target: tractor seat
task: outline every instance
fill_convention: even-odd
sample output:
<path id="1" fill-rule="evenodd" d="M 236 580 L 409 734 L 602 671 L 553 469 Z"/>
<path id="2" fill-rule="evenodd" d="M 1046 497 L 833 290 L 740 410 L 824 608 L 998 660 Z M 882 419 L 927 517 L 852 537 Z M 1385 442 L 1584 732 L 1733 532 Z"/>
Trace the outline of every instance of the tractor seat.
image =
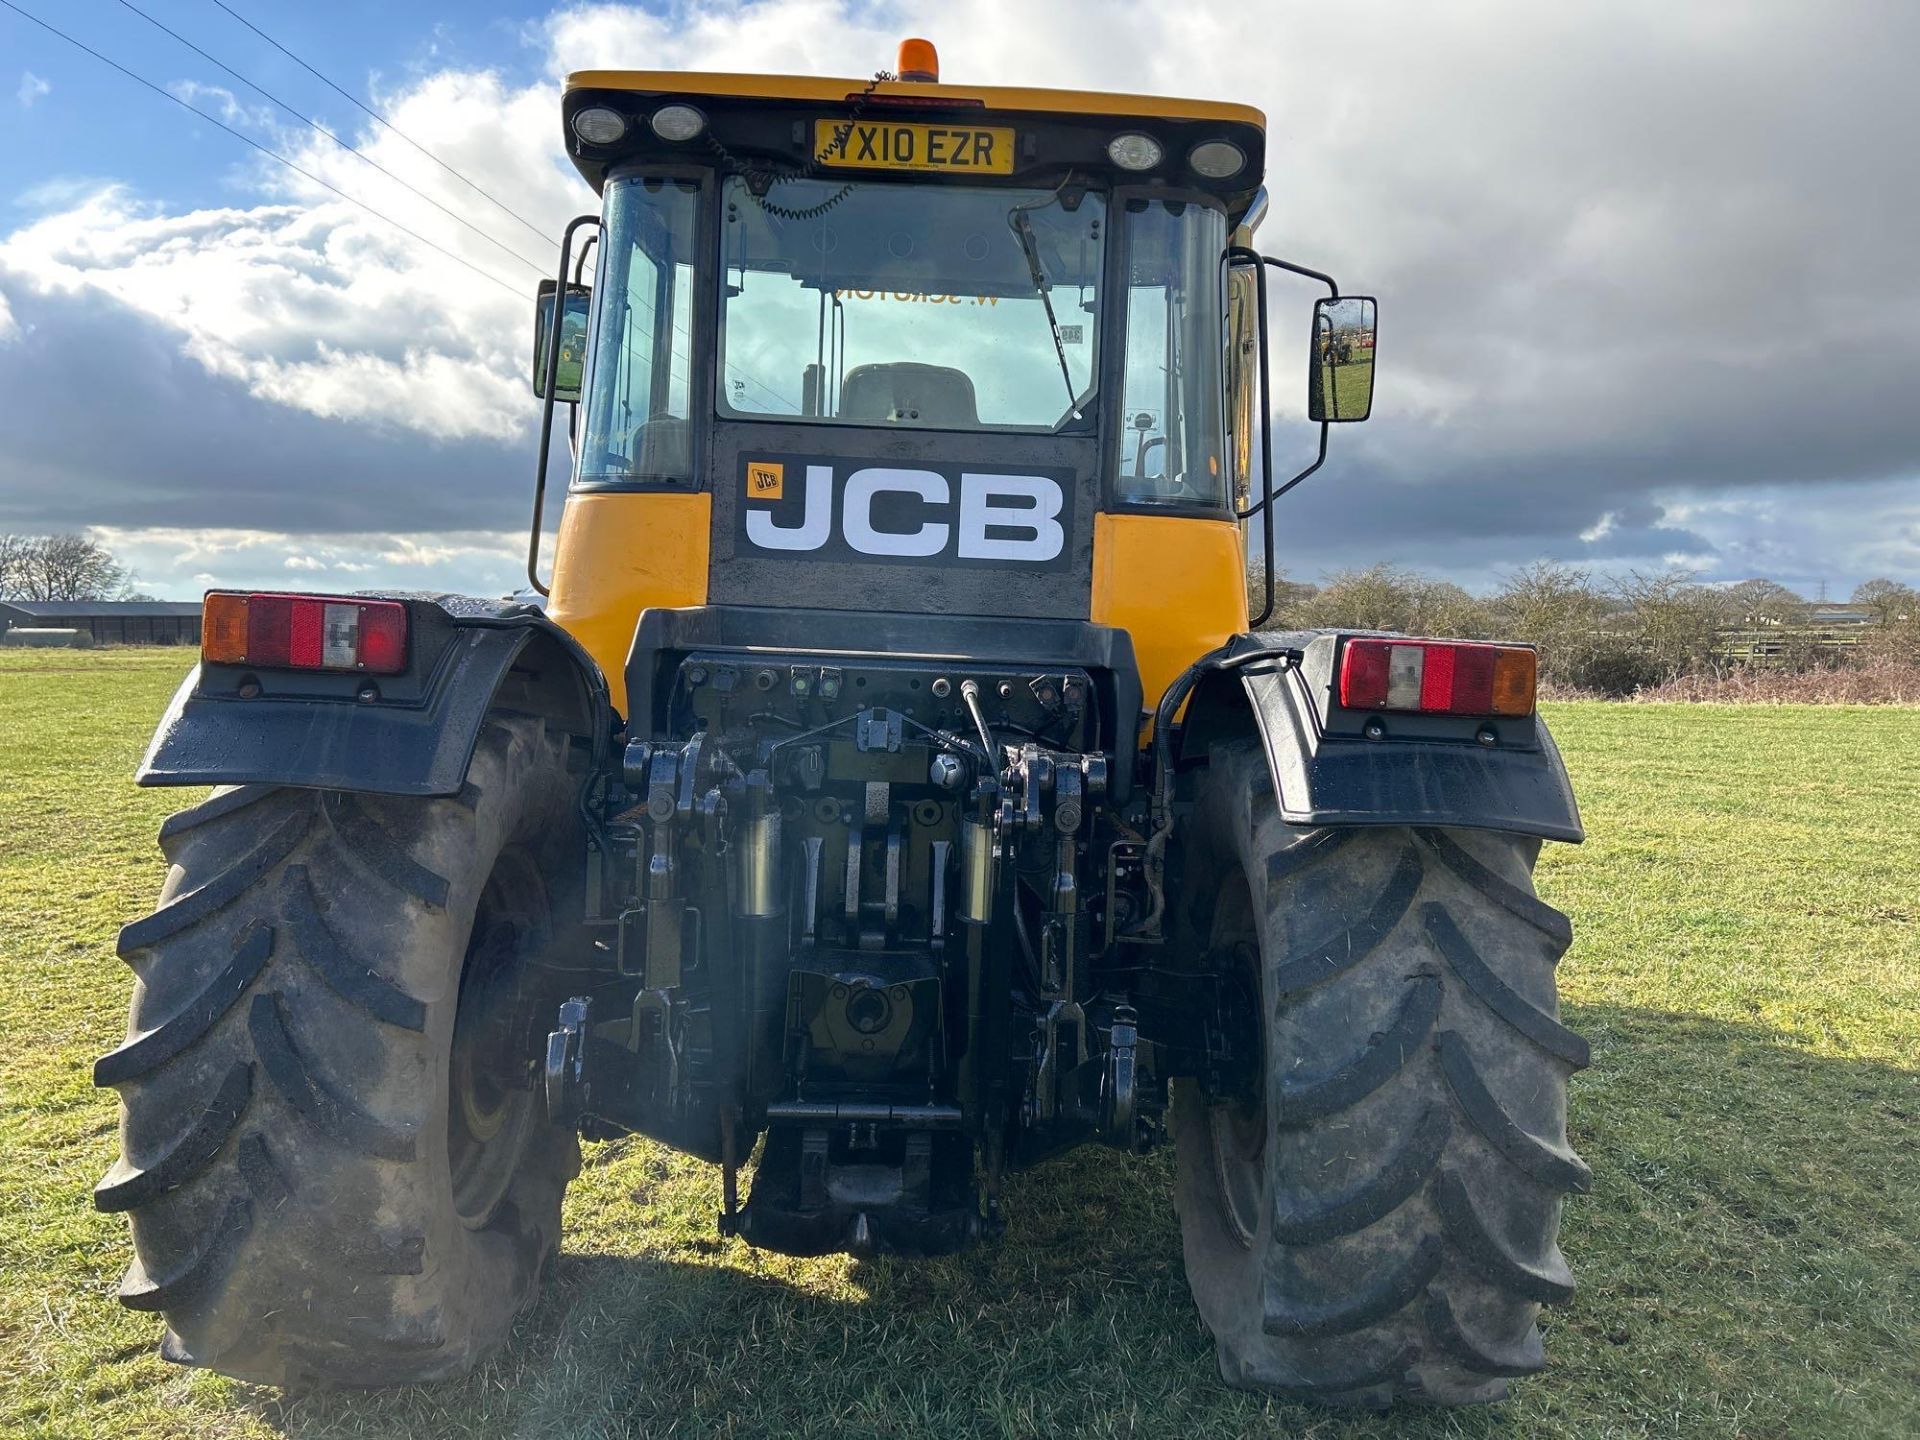
<path id="1" fill-rule="evenodd" d="M 970 428 L 978 425 L 974 387 L 968 375 L 959 369 L 913 362 L 858 365 L 845 375 L 840 400 L 839 419 L 866 423 Z"/>

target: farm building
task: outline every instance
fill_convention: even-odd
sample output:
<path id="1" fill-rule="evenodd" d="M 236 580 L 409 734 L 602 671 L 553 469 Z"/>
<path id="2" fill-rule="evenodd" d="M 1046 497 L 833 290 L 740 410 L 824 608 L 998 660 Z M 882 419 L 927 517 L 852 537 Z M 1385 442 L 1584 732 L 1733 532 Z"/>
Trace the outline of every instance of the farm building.
<path id="1" fill-rule="evenodd" d="M 201 610 L 200 602 L 124 601 L 0 601 L 0 633 L 13 629 L 73 630 L 89 634 L 94 644 L 196 645 L 200 642 Z"/>

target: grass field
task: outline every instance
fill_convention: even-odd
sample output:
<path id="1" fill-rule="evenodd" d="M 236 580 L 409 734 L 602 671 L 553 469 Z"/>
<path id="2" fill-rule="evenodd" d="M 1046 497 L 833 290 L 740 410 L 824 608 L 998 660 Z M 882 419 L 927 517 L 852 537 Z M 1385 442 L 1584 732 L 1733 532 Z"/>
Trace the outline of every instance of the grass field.
<path id="1" fill-rule="evenodd" d="M 1329 418 L 1365 419 L 1370 408 L 1370 396 L 1373 383 L 1373 360 L 1367 357 L 1336 367 L 1320 369 L 1323 390 L 1322 401 L 1325 415 Z"/>
<path id="2" fill-rule="evenodd" d="M 1167 1157 L 1076 1156 L 1013 1184 L 1006 1242 L 947 1262 L 787 1261 L 714 1239 L 715 1173 L 643 1142 L 594 1147 L 570 1200 L 560 1281 L 499 1360 L 463 1384 L 370 1396 L 292 1398 L 167 1366 L 156 1357 L 157 1320 L 123 1311 L 110 1297 L 129 1252 L 122 1220 L 93 1213 L 86 1196 L 114 1153 L 115 1101 L 89 1084 L 91 1059 L 120 1041 L 130 976 L 112 953 L 115 929 L 150 905 L 163 873 L 152 839 L 161 816 L 190 797 L 135 789 L 127 778 L 185 661 L 180 652 L 0 652 L 0 1146 L 0 1435 L 183 1436 L 1021 1435 L 1407 1437 L 1910 1437 L 1920 1433 L 1920 791 L 1920 709 L 1559 705 L 1550 710 L 1594 838 L 1544 855 L 1541 890 L 1574 916 L 1579 939 L 1561 967 L 1569 1020 L 1593 1040 L 1596 1063 L 1573 1082 L 1573 1139 L 1595 1170 L 1594 1192 L 1570 1204 L 1562 1241 L 1583 1287 L 1570 1308 L 1548 1314 L 1551 1369 L 1495 1410 L 1335 1416 L 1225 1390 L 1183 1284 Z"/>

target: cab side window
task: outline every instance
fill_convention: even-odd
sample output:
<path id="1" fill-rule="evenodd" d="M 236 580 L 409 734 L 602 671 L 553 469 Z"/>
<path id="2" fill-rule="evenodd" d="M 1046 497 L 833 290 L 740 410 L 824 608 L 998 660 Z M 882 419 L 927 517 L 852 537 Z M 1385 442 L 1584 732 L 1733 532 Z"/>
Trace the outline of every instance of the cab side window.
<path id="1" fill-rule="evenodd" d="M 1226 222 L 1219 210 L 1194 202 L 1135 199 L 1126 205 L 1127 293 L 1122 423 L 1114 463 L 1117 499 L 1124 504 L 1215 508 L 1225 504 L 1227 473 L 1220 340 L 1227 299 L 1222 262 Z"/>

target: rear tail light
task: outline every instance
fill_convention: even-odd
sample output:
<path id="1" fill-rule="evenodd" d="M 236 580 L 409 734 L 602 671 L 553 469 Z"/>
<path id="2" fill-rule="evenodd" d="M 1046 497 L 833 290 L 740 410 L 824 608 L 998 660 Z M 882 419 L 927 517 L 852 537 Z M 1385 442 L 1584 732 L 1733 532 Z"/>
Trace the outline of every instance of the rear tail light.
<path id="1" fill-rule="evenodd" d="M 1534 713 L 1537 657 L 1532 648 L 1443 641 L 1353 639 L 1346 642 L 1339 677 L 1340 703 L 1347 708 L 1469 716 L 1524 716 Z"/>
<path id="2" fill-rule="evenodd" d="M 211 592 L 204 599 L 202 657 L 208 662 L 279 668 L 394 674 L 406 667 L 407 608 L 399 602 L 326 597 Z"/>

